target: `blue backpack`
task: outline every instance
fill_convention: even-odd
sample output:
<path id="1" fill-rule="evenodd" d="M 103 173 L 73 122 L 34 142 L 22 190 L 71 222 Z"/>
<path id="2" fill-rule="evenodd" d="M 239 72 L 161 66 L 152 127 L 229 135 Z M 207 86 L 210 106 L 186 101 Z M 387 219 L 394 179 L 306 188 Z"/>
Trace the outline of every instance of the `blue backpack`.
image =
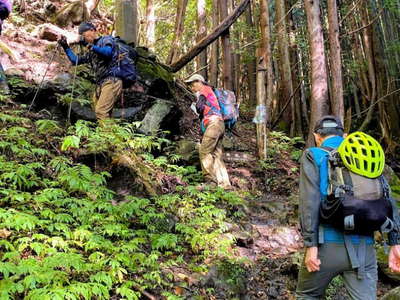
<path id="1" fill-rule="evenodd" d="M 226 129 L 231 131 L 235 125 L 238 119 L 239 115 L 239 111 L 234 92 L 228 90 L 220 89 L 214 89 L 214 92 L 218 100 L 220 106 L 220 110 L 225 123 L 225 125 Z"/>
<path id="2" fill-rule="evenodd" d="M 130 87 L 136 81 L 137 77 L 137 72 L 135 67 L 137 56 L 137 52 L 123 40 L 116 36 L 114 39 L 115 44 L 114 47 L 114 52 L 112 60 L 112 71 L 114 76 L 122 79 L 124 88 Z"/>

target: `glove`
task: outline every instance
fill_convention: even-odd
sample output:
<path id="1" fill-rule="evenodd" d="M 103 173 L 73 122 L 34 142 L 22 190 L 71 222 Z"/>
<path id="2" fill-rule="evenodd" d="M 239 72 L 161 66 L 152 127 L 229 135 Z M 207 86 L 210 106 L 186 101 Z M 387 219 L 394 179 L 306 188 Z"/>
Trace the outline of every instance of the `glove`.
<path id="1" fill-rule="evenodd" d="M 84 38 L 82 36 L 81 39 L 79 41 L 79 45 L 84 46 L 82 47 L 86 47 L 88 44 Z"/>
<path id="2" fill-rule="evenodd" d="M 58 40 L 58 44 L 65 50 L 69 48 L 69 45 L 65 36 L 63 36 Z"/>

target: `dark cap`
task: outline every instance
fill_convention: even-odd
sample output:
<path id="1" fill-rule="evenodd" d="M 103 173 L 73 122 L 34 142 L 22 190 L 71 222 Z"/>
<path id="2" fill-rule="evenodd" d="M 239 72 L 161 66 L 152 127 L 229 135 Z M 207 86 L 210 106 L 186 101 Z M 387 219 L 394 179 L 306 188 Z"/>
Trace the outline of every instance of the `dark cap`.
<path id="1" fill-rule="evenodd" d="M 85 32 L 91 30 L 96 30 L 96 28 L 92 23 L 88 22 L 83 22 L 79 25 L 78 30 L 79 34 L 81 35 Z"/>
<path id="2" fill-rule="evenodd" d="M 320 120 L 318 120 L 314 128 L 314 132 L 317 133 L 321 130 L 324 129 L 339 129 L 344 130 L 344 128 L 341 121 L 338 117 L 331 115 L 325 115 L 327 116 L 323 116 Z"/>

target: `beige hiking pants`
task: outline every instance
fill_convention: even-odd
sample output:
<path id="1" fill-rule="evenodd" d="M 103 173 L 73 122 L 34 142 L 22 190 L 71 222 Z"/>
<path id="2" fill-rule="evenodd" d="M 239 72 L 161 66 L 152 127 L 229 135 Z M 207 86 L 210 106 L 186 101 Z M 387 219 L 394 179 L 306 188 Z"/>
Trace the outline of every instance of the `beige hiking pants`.
<path id="1" fill-rule="evenodd" d="M 96 90 L 96 92 L 93 98 L 93 104 L 97 120 L 102 120 L 110 118 L 111 113 L 113 109 L 115 102 L 121 97 L 122 91 L 122 80 L 118 79 L 108 79 L 100 86 Z"/>
<path id="2" fill-rule="evenodd" d="M 223 145 L 222 143 L 225 129 L 224 122 L 218 118 L 210 120 L 203 137 L 202 140 L 199 151 L 201 165 L 204 177 L 208 180 L 217 183 L 221 188 L 226 188 L 231 186 L 228 173 L 227 172 L 226 167 L 223 161 Z"/>

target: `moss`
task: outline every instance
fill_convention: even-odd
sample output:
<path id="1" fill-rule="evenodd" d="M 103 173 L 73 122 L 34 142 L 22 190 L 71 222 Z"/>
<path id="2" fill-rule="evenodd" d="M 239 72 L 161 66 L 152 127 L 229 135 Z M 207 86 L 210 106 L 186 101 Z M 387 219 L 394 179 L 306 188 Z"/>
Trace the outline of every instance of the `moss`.
<path id="1" fill-rule="evenodd" d="M 138 70 L 141 76 L 147 79 L 153 80 L 157 79 L 161 79 L 167 82 L 172 82 L 174 78 L 172 73 L 171 73 L 160 65 L 159 64 L 147 59 L 139 58 L 137 65 Z"/>

